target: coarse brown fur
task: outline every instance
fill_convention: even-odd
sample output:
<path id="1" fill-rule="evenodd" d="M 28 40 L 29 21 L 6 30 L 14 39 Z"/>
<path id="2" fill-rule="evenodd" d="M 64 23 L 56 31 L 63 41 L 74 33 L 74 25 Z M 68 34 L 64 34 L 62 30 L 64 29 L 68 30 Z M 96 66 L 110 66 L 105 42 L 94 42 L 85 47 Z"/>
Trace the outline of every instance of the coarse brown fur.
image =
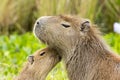
<path id="1" fill-rule="evenodd" d="M 42 17 L 37 20 L 34 27 L 34 33 L 41 41 L 45 43 L 51 48 L 56 51 L 61 56 L 65 63 L 68 74 L 69 80 L 120 80 L 120 57 L 113 52 L 111 50 L 107 44 L 106 46 L 106 44 L 101 37 L 101 36 L 98 29 L 87 20 L 86 19 L 69 16 L 44 16 L 46 17 Z"/>
<path id="2" fill-rule="evenodd" d="M 29 56 L 28 61 L 24 67 L 21 72 L 14 80 L 45 80 L 45 79 L 47 75 L 52 69 L 60 60 L 60 58 L 58 54 L 52 50 L 48 48 L 45 49 L 36 51 L 33 55 L 34 56 Z"/>

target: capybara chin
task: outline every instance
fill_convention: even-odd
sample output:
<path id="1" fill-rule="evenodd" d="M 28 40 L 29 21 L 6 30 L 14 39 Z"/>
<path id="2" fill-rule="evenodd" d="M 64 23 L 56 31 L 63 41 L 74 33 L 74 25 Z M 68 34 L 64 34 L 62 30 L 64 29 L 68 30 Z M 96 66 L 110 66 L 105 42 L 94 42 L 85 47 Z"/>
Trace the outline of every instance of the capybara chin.
<path id="1" fill-rule="evenodd" d="M 21 72 L 18 76 L 13 79 L 15 80 L 45 80 L 45 79 L 47 75 L 52 69 L 60 60 L 60 58 L 58 54 L 56 54 L 56 52 L 48 48 L 45 49 L 36 51 L 33 55 L 28 57 L 28 61 L 24 67 Z"/>
<path id="2" fill-rule="evenodd" d="M 66 65 L 67 73 L 68 71 L 68 76 L 70 80 L 120 80 L 120 57 L 113 52 L 111 50 L 105 43 L 101 37 L 99 30 L 88 20 L 71 16 L 64 16 L 60 15 L 62 16 L 47 16 L 39 18 L 36 22 L 34 28 L 34 33 L 38 39 L 39 39 L 46 44 L 51 48 L 57 52 L 63 59 Z"/>

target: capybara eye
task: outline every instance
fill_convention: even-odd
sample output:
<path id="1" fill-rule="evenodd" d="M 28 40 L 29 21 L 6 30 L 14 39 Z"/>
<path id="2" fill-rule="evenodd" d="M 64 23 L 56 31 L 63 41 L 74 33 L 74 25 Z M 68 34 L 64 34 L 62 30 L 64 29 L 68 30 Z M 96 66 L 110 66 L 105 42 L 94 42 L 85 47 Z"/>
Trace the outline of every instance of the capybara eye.
<path id="1" fill-rule="evenodd" d="M 70 25 L 68 24 L 61 24 L 62 26 L 66 28 L 70 27 Z"/>
<path id="2" fill-rule="evenodd" d="M 46 53 L 44 52 L 43 52 L 39 55 L 42 56 Z"/>

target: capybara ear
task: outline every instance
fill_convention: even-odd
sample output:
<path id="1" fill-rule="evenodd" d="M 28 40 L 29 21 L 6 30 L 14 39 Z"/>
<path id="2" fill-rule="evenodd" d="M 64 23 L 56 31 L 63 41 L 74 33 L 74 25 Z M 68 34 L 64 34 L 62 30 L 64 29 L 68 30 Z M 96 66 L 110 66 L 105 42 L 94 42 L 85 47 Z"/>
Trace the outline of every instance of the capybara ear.
<path id="1" fill-rule="evenodd" d="M 28 56 L 28 62 L 30 62 L 30 64 L 33 64 L 34 60 L 34 56 L 30 55 L 32 56 Z"/>
<path id="2" fill-rule="evenodd" d="M 86 32 L 89 31 L 91 25 L 89 20 L 85 20 L 85 21 L 81 23 L 80 31 Z"/>

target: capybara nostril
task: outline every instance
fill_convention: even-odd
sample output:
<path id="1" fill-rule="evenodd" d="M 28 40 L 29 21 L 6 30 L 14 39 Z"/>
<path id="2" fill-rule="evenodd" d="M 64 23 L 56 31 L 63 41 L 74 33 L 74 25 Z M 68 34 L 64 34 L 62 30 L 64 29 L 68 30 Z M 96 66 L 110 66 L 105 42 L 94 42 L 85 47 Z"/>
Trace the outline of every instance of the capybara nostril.
<path id="1" fill-rule="evenodd" d="M 39 21 L 37 21 L 37 25 L 39 25 Z"/>

